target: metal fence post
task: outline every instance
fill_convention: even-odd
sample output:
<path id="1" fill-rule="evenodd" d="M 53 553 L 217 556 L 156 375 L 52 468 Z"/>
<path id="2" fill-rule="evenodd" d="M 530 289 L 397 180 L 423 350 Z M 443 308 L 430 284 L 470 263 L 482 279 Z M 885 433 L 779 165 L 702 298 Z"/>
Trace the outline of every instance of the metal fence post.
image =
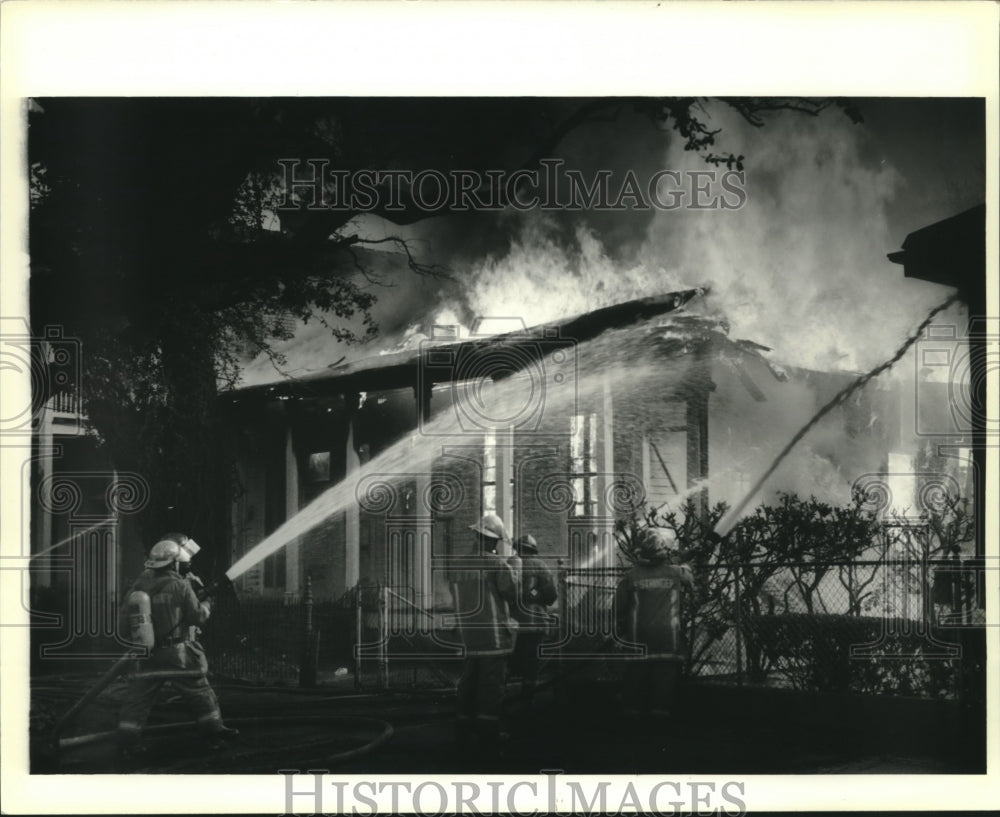
<path id="1" fill-rule="evenodd" d="M 557 568 L 559 587 L 558 603 L 559 619 L 559 627 L 562 631 L 564 627 L 566 633 L 569 634 L 569 623 L 567 619 L 568 604 L 567 595 L 567 571 L 565 567 L 565 561 L 560 557 L 557 561 Z"/>
<path id="2" fill-rule="evenodd" d="M 361 673 L 361 649 L 363 641 L 363 591 L 360 584 L 355 587 L 355 631 L 354 654 L 354 685 L 356 690 L 362 690 Z"/>
<path id="3" fill-rule="evenodd" d="M 379 603 L 379 625 L 380 631 L 379 656 L 379 667 L 381 688 L 386 691 L 389 687 L 388 654 L 389 624 L 389 587 L 383 584 L 380 588 Z"/>
<path id="4" fill-rule="evenodd" d="M 569 636 L 570 629 L 567 615 L 569 607 L 567 596 L 567 572 L 564 559 L 560 558 L 557 561 L 557 580 L 559 585 L 557 602 L 558 608 L 558 629 L 556 634 L 558 647 L 557 664 L 554 674 L 553 693 L 554 703 L 557 708 L 566 705 L 565 667 L 562 657 L 564 646 Z"/>
<path id="5" fill-rule="evenodd" d="M 735 616 L 736 661 L 737 686 L 743 686 L 743 671 L 742 666 L 743 662 L 742 623 L 742 611 L 740 566 L 736 563 L 734 572 L 735 576 L 735 605 L 736 609 Z"/>
<path id="6" fill-rule="evenodd" d="M 305 642 L 300 666 L 299 681 L 299 687 L 314 688 L 317 684 L 317 658 L 315 646 L 315 638 L 313 618 L 314 601 L 311 584 L 311 576 L 306 575 L 303 603 L 304 609 L 304 636 Z"/>

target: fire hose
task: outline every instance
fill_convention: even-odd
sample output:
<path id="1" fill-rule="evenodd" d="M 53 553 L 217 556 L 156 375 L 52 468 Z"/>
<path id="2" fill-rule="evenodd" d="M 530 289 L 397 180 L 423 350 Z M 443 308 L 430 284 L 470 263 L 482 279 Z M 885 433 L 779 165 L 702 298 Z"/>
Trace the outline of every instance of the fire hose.
<path id="1" fill-rule="evenodd" d="M 72 707 L 57 721 L 50 735 L 50 744 L 56 749 L 60 744 L 59 736 L 68 724 L 81 712 L 113 681 L 121 674 L 132 661 L 147 656 L 146 648 L 133 648 L 124 653 Z M 199 601 L 209 599 L 221 590 L 231 588 L 231 583 L 227 576 L 223 576 L 198 589 L 197 594 Z M 179 621 L 162 638 L 168 638 L 180 627 L 183 621 Z"/>
<path id="2" fill-rule="evenodd" d="M 246 732 L 258 727 L 278 726 L 286 733 L 289 726 L 300 724 L 327 727 L 322 737 L 305 740 L 296 740 L 286 746 L 278 745 L 269 740 L 262 746 L 240 749 L 228 752 L 213 764 L 213 768 L 221 763 L 245 773 L 257 771 L 273 771 L 274 756 L 280 755 L 282 762 L 288 762 L 288 753 L 294 753 L 296 763 L 319 763 L 331 765 L 366 755 L 383 745 L 394 733 L 392 725 L 380 719 L 358 716 L 301 713 L 292 715 L 233 718 L 228 721 Z M 326 751 L 332 742 L 345 733 L 345 727 L 359 727 L 376 732 L 375 736 L 358 746 L 330 753 Z M 59 741 L 59 749 L 73 749 L 113 740 L 117 734 L 113 730 L 65 738 Z M 178 773 L 205 769 L 205 757 L 189 757 L 157 765 L 157 770 Z M 194 731 L 199 726 L 195 721 L 148 726 L 146 732 L 151 735 L 161 736 Z"/>

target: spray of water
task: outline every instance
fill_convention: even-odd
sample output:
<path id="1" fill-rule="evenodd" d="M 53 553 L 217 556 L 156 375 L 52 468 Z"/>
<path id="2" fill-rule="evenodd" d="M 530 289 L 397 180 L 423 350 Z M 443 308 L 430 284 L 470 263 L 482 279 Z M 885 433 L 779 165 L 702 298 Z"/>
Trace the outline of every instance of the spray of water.
<path id="1" fill-rule="evenodd" d="M 400 440 L 376 457 L 319 496 L 286 521 L 233 564 L 226 572 L 228 579 L 234 580 L 269 556 L 277 552 L 333 515 L 343 510 L 356 501 L 356 491 L 359 484 L 364 478 L 372 474 L 388 474 L 408 472 L 428 468 L 440 443 L 440 439 L 422 438 L 416 434 Z"/>
<path id="2" fill-rule="evenodd" d="M 494 383 L 489 390 L 489 414 L 493 417 L 516 417 L 532 399 L 538 397 L 537 389 L 542 385 L 543 410 L 548 417 L 567 418 L 579 406 L 598 402 L 607 387 L 620 394 L 634 393 L 645 384 L 664 381 L 682 383 L 692 360 L 686 356 L 664 357 L 652 341 L 667 331 L 660 326 L 661 320 L 654 319 L 628 328 L 610 330 L 576 347 L 574 376 L 554 387 L 551 380 L 541 384 L 536 379 L 513 376 Z M 450 445 L 469 445 L 471 439 L 454 410 L 444 410 L 419 431 L 401 439 L 308 504 L 235 562 L 225 574 L 232 581 L 263 560 L 359 500 L 359 489 L 369 477 L 392 481 L 395 474 L 401 482 L 414 473 L 431 474 L 435 459 Z M 552 436 L 539 433 L 539 444 L 552 445 Z"/>
<path id="3" fill-rule="evenodd" d="M 687 353 L 709 332 L 718 330 L 710 320 L 685 314 L 676 313 L 608 331 L 576 347 L 575 376 L 556 389 L 550 379 L 541 384 L 534 379 L 516 375 L 496 382 L 486 391 L 463 392 L 468 400 L 471 393 L 486 399 L 491 417 L 517 417 L 541 385 L 546 416 L 560 419 L 561 427 L 568 428 L 568 417 L 588 405 L 600 405 L 605 389 L 610 390 L 615 400 L 615 429 L 623 438 L 638 439 L 648 419 L 641 412 L 657 413 L 667 401 L 682 401 L 707 385 L 694 375 L 698 356 Z M 374 476 L 381 483 L 407 480 L 416 472 L 432 476 L 435 462 L 449 445 L 469 446 L 471 439 L 481 440 L 481 432 L 471 437 L 454 410 L 444 409 L 420 430 L 400 440 L 307 505 L 234 563 L 225 575 L 232 580 L 336 514 L 360 501 L 359 491 Z M 952 296 L 933 310 L 890 358 L 844 388 L 799 429 L 749 491 L 716 526 L 721 536 L 727 533 L 753 497 L 798 444 L 831 411 L 902 358 L 937 313 L 949 307 L 958 297 Z M 552 445 L 551 434 L 537 438 L 539 444 Z M 638 402 L 642 409 L 630 414 L 629 406 Z M 686 489 L 692 492 L 705 486 L 701 484 Z"/>
<path id="4" fill-rule="evenodd" d="M 116 521 L 116 517 L 113 516 L 103 519 L 82 531 L 75 532 L 49 547 L 34 554 L 30 558 L 33 560 L 51 552 L 73 541 L 82 537 L 91 532 Z"/>
<path id="5" fill-rule="evenodd" d="M 920 338 L 935 316 L 955 303 L 960 296 L 957 292 L 932 309 L 916 330 L 903 342 L 893 355 L 845 387 L 819 409 L 816 413 L 790 440 L 743 498 L 724 515 L 716 525 L 715 532 L 724 537 L 731 530 L 739 516 L 782 462 L 811 429 L 831 411 L 872 380 L 895 365 Z"/>

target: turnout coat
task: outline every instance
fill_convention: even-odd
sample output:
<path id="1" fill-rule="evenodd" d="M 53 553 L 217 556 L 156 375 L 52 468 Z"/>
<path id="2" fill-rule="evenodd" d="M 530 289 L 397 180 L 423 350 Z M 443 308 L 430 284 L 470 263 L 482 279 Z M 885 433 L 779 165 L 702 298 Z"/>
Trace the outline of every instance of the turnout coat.
<path id="1" fill-rule="evenodd" d="M 196 630 L 190 629 L 203 625 L 211 615 L 208 602 L 199 601 L 191 583 L 171 568 L 145 569 L 129 591 L 140 590 L 148 594 L 151 602 L 151 615 L 155 636 L 155 645 L 151 650 L 149 657 L 141 662 L 137 674 L 141 677 L 149 677 L 161 674 L 166 677 L 179 674 L 205 674 L 209 668 L 203 648 L 193 637 Z"/>
<path id="2" fill-rule="evenodd" d="M 159 690 L 167 681 L 186 699 L 200 728 L 212 734 L 224 730 L 217 699 L 207 679 L 208 664 L 203 648 L 194 638 L 196 628 L 209 618 L 210 604 L 198 600 L 190 581 L 171 568 L 146 569 L 131 590 L 142 590 L 150 596 L 155 643 L 146 659 L 140 659 L 119 714 L 118 730 L 122 740 L 133 741 L 138 739 Z"/>
<path id="3" fill-rule="evenodd" d="M 551 622 L 545 610 L 557 600 L 558 594 L 555 579 L 545 562 L 536 555 L 526 554 L 520 558 L 520 583 L 518 601 L 512 609 L 512 614 L 517 621 L 521 630 L 530 630 L 545 631 Z"/>
<path id="4" fill-rule="evenodd" d="M 645 648 L 645 658 L 682 660 L 684 653 L 680 617 L 681 590 L 693 584 L 691 570 L 685 565 L 676 566 L 665 561 L 656 565 L 636 564 L 628 571 L 617 587 L 614 602 L 615 615 L 619 637 Z"/>
<path id="5" fill-rule="evenodd" d="M 512 651 L 517 630 L 517 624 L 510 612 L 517 605 L 518 570 L 497 554 L 474 552 L 452 561 L 451 587 L 459 632 L 467 656 L 505 655 Z"/>

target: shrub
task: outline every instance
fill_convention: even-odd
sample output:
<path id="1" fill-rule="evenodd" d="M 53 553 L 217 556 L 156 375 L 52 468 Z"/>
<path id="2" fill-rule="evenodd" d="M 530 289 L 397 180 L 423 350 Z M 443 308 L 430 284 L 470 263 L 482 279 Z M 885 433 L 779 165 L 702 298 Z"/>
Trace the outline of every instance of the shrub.
<path id="1" fill-rule="evenodd" d="M 947 657 L 949 643 L 947 636 L 935 631 L 921 632 L 917 630 L 917 622 L 907 619 L 888 619 L 826 614 L 801 613 L 753 617 L 747 621 L 745 637 L 755 642 L 771 667 L 797 689 L 824 692 L 907 695 L 937 698 L 953 695 L 957 659 Z M 861 656 L 851 657 L 852 646 L 861 648 Z"/>

